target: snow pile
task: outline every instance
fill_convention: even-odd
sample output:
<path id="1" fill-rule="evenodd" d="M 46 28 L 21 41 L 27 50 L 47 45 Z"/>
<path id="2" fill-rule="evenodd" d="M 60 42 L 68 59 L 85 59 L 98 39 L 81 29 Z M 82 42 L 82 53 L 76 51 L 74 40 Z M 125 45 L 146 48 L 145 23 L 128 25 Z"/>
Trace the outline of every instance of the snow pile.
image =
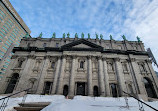
<path id="1" fill-rule="evenodd" d="M 105 97 L 97 97 L 79 96 L 75 96 L 74 99 L 65 99 L 65 97 L 60 95 L 27 95 L 26 101 L 24 102 L 51 102 L 51 104 L 43 109 L 42 111 L 139 111 L 139 108 L 138 101 L 132 98 L 128 98 L 129 110 L 126 106 L 126 103 L 124 98 L 123 97 L 119 98 Z M 14 111 L 13 108 L 13 107 L 18 106 L 18 104 L 22 102 L 23 97 L 18 97 L 20 98 L 10 98 L 8 104 L 8 105 L 5 111 Z M 145 102 L 148 104 L 152 106 L 157 109 L 158 109 L 158 101 L 154 102 Z M 145 110 L 146 111 L 153 111 L 152 109 L 146 106 L 143 106 Z M 0 106 L 2 102 L 2 99 L 0 102 Z M 0 98 L 2 98 L 2 96 L 0 96 Z"/>
<path id="2" fill-rule="evenodd" d="M 135 99 L 131 98 L 128 98 L 129 108 L 126 107 L 125 99 L 123 97 L 121 98 L 104 97 L 93 97 L 79 96 L 75 96 L 73 100 L 67 100 L 63 101 L 53 102 L 48 106 L 41 111 L 139 111 L 139 107 L 138 103 Z M 158 109 L 158 102 L 146 102 L 149 104 L 154 107 Z M 143 106 L 145 110 L 146 111 L 153 111 L 152 109 L 145 106 Z"/>
<path id="3" fill-rule="evenodd" d="M 25 102 L 47 102 L 60 101 L 65 100 L 65 97 L 61 95 L 60 96 L 58 95 L 29 95 L 31 94 L 27 95 Z M 9 98 L 9 100 L 6 108 L 5 111 L 14 111 L 13 108 L 13 107 L 18 106 L 20 106 L 18 104 L 22 102 L 23 97 L 18 97 L 16 98 Z M 0 102 L 0 107 L 3 101 L 2 99 Z M 6 97 L 4 96 L 0 96 L 0 98 Z M 7 100 L 8 99 L 4 100 L 7 101 Z"/>

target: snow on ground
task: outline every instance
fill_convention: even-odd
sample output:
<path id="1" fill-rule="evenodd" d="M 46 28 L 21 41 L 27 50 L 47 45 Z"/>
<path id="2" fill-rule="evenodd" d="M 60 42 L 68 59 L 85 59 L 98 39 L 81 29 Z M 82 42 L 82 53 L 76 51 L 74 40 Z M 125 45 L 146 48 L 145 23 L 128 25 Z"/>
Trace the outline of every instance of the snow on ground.
<path id="1" fill-rule="evenodd" d="M 50 102 L 52 103 L 41 111 L 139 111 L 139 108 L 138 103 L 136 100 L 132 98 L 128 98 L 129 108 L 129 110 L 126 106 L 125 100 L 123 97 L 119 98 L 105 97 L 97 97 L 79 96 L 75 96 L 74 99 L 65 99 L 64 96 L 58 95 L 27 95 L 26 102 Z M 19 105 L 17 104 L 22 102 L 22 97 L 19 98 L 10 98 L 8 104 L 8 105 L 5 111 L 14 111 L 13 108 L 14 107 Z M 148 104 L 158 109 L 158 101 L 154 102 L 145 102 Z M 146 106 L 144 106 L 145 111 L 153 111 L 152 109 Z M 1 104 L 2 100 L 1 102 L 0 100 L 0 106 Z M 0 96 L 1 99 L 3 97 L 1 96 Z"/>

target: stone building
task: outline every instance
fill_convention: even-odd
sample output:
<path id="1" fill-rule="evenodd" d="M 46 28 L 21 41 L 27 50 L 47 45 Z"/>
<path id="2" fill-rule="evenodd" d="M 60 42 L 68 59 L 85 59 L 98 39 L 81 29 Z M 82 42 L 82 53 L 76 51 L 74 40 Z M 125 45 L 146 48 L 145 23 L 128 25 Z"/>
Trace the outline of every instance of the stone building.
<path id="1" fill-rule="evenodd" d="M 10 0 L 0 0 L 0 84 L 2 84 L 1 81 L 3 78 L 4 73 L 5 75 L 5 70 L 6 70 L 10 62 L 10 59 L 13 53 L 11 53 L 13 48 L 19 46 L 21 39 L 22 38 L 23 38 L 26 33 L 30 34 L 31 32 L 30 30 L 24 22 L 20 16 L 9 1 Z"/>
<path id="2" fill-rule="evenodd" d="M 155 73 L 152 67 L 152 63 L 149 59 L 148 54 L 145 50 L 142 42 L 123 40 L 125 41 L 106 40 L 100 39 L 68 38 L 39 38 L 23 38 L 21 42 L 19 47 L 15 47 L 13 50 L 14 54 L 12 58 L 11 62 L 6 72 L 6 76 L 1 85 L 0 93 L 11 93 L 14 91 L 24 90 L 25 89 L 31 87 L 30 93 L 37 94 L 60 94 L 72 96 L 76 95 L 95 96 L 108 96 L 115 97 L 124 96 L 123 91 L 136 95 L 145 99 L 158 97 L 158 81 Z"/>

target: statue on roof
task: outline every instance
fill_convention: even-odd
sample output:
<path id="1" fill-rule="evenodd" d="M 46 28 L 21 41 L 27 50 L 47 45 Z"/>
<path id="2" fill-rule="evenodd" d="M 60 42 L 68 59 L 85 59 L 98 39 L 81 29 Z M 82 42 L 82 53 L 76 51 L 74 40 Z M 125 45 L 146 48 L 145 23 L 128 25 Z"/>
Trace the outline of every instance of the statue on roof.
<path id="1" fill-rule="evenodd" d="M 127 40 L 124 34 L 123 37 L 122 35 L 123 40 Z"/>
<path id="2" fill-rule="evenodd" d="M 84 33 L 82 31 L 81 36 L 81 38 L 84 38 Z"/>
<path id="3" fill-rule="evenodd" d="M 90 34 L 88 32 L 88 39 L 90 39 Z"/>
<path id="4" fill-rule="evenodd" d="M 63 37 L 64 39 L 66 35 L 64 34 L 66 33 L 63 33 Z"/>
<path id="5" fill-rule="evenodd" d="M 100 35 L 100 39 L 103 39 L 103 35 L 101 33 Z"/>
<path id="6" fill-rule="evenodd" d="M 54 32 L 52 36 L 52 38 L 56 38 L 56 33 Z"/>
<path id="7" fill-rule="evenodd" d="M 140 42 L 141 42 L 140 37 L 137 36 L 137 41 Z"/>
<path id="8" fill-rule="evenodd" d="M 70 35 L 68 31 L 67 38 L 70 38 Z"/>
<path id="9" fill-rule="evenodd" d="M 39 36 L 41 39 L 43 34 L 42 33 L 42 31 Z"/>
<path id="10" fill-rule="evenodd" d="M 97 32 L 96 34 L 96 39 L 99 39 Z"/>
<path id="11" fill-rule="evenodd" d="M 114 40 L 112 36 L 113 35 L 108 36 L 110 37 L 110 40 Z"/>
<path id="12" fill-rule="evenodd" d="M 75 38 L 78 38 L 78 34 L 76 32 L 75 34 Z"/>

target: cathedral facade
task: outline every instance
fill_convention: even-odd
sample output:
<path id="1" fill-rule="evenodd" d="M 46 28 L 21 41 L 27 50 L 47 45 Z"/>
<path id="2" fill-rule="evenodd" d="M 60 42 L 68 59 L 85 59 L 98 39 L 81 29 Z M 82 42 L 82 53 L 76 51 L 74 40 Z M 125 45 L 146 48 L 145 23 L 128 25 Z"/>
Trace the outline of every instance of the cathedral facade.
<path id="1" fill-rule="evenodd" d="M 126 95 L 122 92 L 124 91 L 131 94 L 140 96 L 143 98 L 158 98 L 158 81 L 155 73 L 152 66 L 152 62 L 149 60 L 148 53 L 145 51 L 143 43 L 140 41 L 131 41 L 123 40 L 125 41 L 106 40 L 100 39 L 68 38 L 39 38 L 23 38 L 21 42 L 19 47 L 15 47 L 13 50 L 14 54 L 12 58 L 11 62 L 4 76 L 3 83 L 1 86 L 0 93 L 11 93 L 15 91 L 23 90 L 31 87 L 29 93 L 36 94 L 56 94 L 68 96 L 72 97 L 76 95 L 91 96 L 96 96 L 118 97 Z"/>

